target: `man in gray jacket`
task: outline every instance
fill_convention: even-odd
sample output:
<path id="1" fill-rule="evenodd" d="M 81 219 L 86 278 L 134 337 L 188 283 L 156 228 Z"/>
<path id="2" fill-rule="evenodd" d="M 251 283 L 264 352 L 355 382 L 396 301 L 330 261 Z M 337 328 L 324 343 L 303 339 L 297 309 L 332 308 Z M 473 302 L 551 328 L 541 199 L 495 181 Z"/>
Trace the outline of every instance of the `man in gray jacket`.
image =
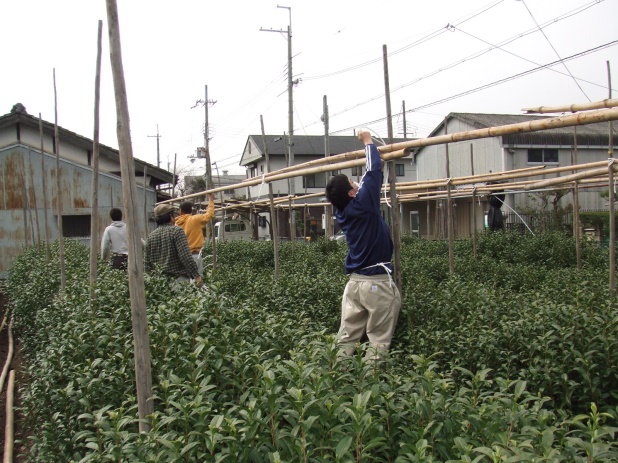
<path id="1" fill-rule="evenodd" d="M 110 210 L 110 217 L 113 221 L 104 231 L 101 243 L 101 255 L 103 259 L 108 260 L 111 253 L 112 261 L 112 268 L 126 270 L 128 259 L 128 252 L 126 224 L 122 220 L 122 211 L 116 207 Z"/>

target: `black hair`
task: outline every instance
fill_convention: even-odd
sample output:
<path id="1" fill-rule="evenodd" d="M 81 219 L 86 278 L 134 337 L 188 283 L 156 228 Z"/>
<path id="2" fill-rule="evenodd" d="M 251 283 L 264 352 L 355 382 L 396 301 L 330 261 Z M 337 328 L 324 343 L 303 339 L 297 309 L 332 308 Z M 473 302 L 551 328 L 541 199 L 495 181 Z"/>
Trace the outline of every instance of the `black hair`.
<path id="1" fill-rule="evenodd" d="M 161 225 L 170 223 L 172 216 L 172 215 L 176 213 L 175 211 L 171 211 L 169 212 L 164 214 L 160 216 L 155 216 L 155 221 L 157 225 Z"/>
<path id="2" fill-rule="evenodd" d="M 110 217 L 112 220 L 113 221 L 118 221 L 122 220 L 122 212 L 120 209 L 116 208 L 112 208 L 110 211 Z"/>
<path id="3" fill-rule="evenodd" d="M 180 210 L 184 213 L 186 214 L 190 214 L 192 211 L 193 206 L 191 202 L 189 201 L 183 201 L 180 205 Z"/>
<path id="4" fill-rule="evenodd" d="M 347 205 L 352 199 L 348 193 L 353 188 L 347 176 L 343 174 L 339 174 L 332 177 L 329 181 L 326 187 L 325 192 L 327 200 L 338 210 L 343 211 Z"/>

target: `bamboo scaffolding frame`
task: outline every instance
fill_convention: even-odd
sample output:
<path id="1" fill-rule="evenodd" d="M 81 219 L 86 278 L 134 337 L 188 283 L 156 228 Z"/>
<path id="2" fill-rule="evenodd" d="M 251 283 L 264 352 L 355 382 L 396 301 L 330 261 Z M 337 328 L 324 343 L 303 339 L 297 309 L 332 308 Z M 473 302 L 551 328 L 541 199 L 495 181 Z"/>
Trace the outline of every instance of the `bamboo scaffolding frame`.
<path id="1" fill-rule="evenodd" d="M 618 119 L 618 107 L 590 112 L 530 121 L 462 132 L 401 142 L 377 147 L 381 154 L 384 161 L 406 156 L 410 149 L 476 139 L 516 133 L 523 133 L 609 121 Z M 207 190 L 182 197 L 163 201 L 157 204 L 169 203 L 175 201 L 217 192 L 221 189 L 237 189 L 288 178 L 335 170 L 362 165 L 366 161 L 357 158 L 364 156 L 364 149 L 318 159 L 277 171 L 233 185 Z"/>

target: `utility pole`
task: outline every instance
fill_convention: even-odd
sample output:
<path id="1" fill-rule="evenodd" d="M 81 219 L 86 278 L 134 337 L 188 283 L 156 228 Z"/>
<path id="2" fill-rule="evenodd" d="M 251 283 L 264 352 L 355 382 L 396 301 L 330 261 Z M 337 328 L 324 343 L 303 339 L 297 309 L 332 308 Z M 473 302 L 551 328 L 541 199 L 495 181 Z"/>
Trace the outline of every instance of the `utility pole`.
<path id="1" fill-rule="evenodd" d="M 209 147 L 209 135 L 208 107 L 215 104 L 217 100 L 208 100 L 208 92 L 207 85 L 205 85 L 205 100 L 198 99 L 192 109 L 199 106 L 200 104 L 204 106 L 205 112 L 204 141 L 205 172 L 204 176 L 207 189 L 213 189 L 214 187 L 212 177 Z M 212 239 L 213 272 L 215 272 L 217 259 L 216 252 L 216 243 L 214 233 L 214 220 L 210 220 L 210 228 Z"/>
<path id="2" fill-rule="evenodd" d="M 291 7 L 277 5 L 277 8 L 287 9 L 289 12 L 289 25 L 287 28 L 288 52 L 288 166 L 294 166 L 294 133 L 293 110 L 293 91 L 292 68 L 292 26 Z M 295 222 L 294 217 L 295 213 L 292 209 L 290 213 L 290 228 L 291 234 L 290 238 L 293 242 L 295 233 Z M 295 177 L 291 177 L 289 183 L 289 195 L 291 196 L 295 195 Z M 266 29 L 260 28 L 260 31 L 275 32 L 283 33 L 286 31 L 280 30 Z"/>
<path id="3" fill-rule="evenodd" d="M 156 135 L 148 136 L 146 137 L 156 137 L 157 141 L 157 167 L 161 168 L 160 167 L 160 145 L 159 140 L 161 136 L 159 133 L 159 127 L 157 123 L 157 133 Z"/>

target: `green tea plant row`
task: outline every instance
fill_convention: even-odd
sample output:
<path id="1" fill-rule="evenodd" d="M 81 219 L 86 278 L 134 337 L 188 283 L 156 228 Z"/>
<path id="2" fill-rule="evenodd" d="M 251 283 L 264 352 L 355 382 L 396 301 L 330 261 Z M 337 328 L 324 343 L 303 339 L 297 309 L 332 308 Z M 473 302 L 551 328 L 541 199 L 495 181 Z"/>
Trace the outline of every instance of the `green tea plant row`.
<path id="1" fill-rule="evenodd" d="M 615 461 L 618 457 L 616 441 L 616 320 L 606 285 L 605 255 L 595 247 L 585 249 L 587 268 L 578 275 L 567 252 L 555 256 L 569 240 L 555 235 L 536 251 L 537 242 L 489 235 L 483 238 L 480 258 L 472 259 L 470 243 L 457 243 L 457 276 L 449 277 L 444 245 L 407 238 L 403 246 L 404 306 L 392 354 L 383 366 L 364 362 L 362 345 L 356 357 L 341 358 L 334 335 L 339 322 L 339 305 L 345 279 L 343 272 L 345 245 L 324 241 L 281 248 L 281 279 L 274 280 L 271 244 L 232 242 L 219 246 L 217 272 L 210 279 L 208 291 L 178 291 L 159 275 L 147 275 L 146 282 L 155 404 L 151 433 L 138 434 L 129 297 L 125 274 L 101 266 L 94 309 L 88 302 L 88 250 L 68 242 L 67 294 L 58 296 L 57 263 L 45 264 L 44 251 L 28 249 L 11 269 L 8 286 L 17 329 L 29 364 L 27 383 L 19 387 L 26 425 L 31 431 L 29 461 L 206 462 L 214 461 L 291 462 L 386 462 Z M 530 260 L 517 263 L 514 251 Z M 559 388 L 565 374 L 568 387 Z M 574 328 L 586 320 L 591 326 Z"/>

